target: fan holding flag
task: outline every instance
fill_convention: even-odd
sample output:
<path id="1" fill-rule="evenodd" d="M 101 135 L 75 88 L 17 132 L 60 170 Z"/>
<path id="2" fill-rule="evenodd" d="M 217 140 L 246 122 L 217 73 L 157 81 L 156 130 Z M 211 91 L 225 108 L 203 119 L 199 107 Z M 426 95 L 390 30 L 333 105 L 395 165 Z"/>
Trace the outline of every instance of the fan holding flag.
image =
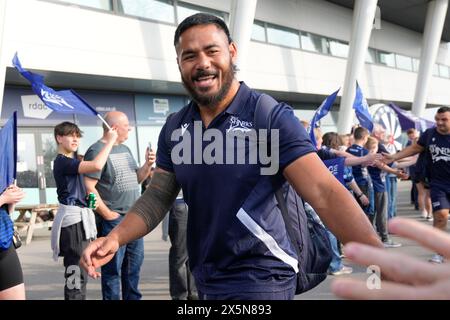
<path id="1" fill-rule="evenodd" d="M 25 293 L 22 270 L 13 242 L 14 227 L 11 219 L 8 213 L 12 211 L 14 205 L 23 199 L 25 195 L 23 191 L 14 184 L 16 175 L 17 143 L 17 135 L 16 112 L 14 112 L 13 116 L 7 121 L 0 132 L 0 229 L 0 300 L 7 299 L 25 299 Z"/>

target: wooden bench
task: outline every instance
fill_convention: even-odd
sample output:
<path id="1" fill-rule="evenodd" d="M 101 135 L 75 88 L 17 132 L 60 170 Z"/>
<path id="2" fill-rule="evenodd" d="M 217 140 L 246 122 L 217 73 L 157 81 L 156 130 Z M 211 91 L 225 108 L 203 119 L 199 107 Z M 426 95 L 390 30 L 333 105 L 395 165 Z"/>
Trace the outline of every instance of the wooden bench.
<path id="1" fill-rule="evenodd" d="M 25 244 L 29 244 L 31 242 L 34 230 L 38 229 L 47 228 L 51 228 L 53 224 L 53 219 L 47 220 L 45 221 L 40 217 L 52 210 L 55 215 L 58 208 L 58 204 L 38 204 L 36 205 L 16 205 L 15 210 L 19 212 L 19 217 L 15 220 L 14 224 L 17 229 L 19 233 L 25 231 L 26 233 L 26 237 Z M 29 221 L 25 221 L 25 216 L 26 212 L 30 212 L 31 214 Z"/>

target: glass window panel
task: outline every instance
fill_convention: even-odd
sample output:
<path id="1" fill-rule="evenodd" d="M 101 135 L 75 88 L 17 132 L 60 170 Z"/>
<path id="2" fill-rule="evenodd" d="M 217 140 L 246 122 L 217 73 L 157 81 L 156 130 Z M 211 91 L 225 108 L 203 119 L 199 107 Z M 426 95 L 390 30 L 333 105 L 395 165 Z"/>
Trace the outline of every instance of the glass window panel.
<path id="1" fill-rule="evenodd" d="M 70 3 L 82 6 L 90 7 L 99 9 L 108 10 L 112 10 L 111 1 L 112 0 L 58 0 L 56 1 Z"/>
<path id="2" fill-rule="evenodd" d="M 346 43 L 336 40 L 329 39 L 329 44 L 330 54 L 334 56 L 341 57 L 347 57 L 348 55 L 349 47 Z"/>
<path id="3" fill-rule="evenodd" d="M 56 188 L 56 183 L 54 179 L 53 172 L 53 166 L 54 160 L 58 154 L 57 149 L 57 145 L 55 141 L 53 133 L 44 133 L 41 135 L 42 139 L 42 149 L 44 160 L 44 167 L 46 183 L 46 187 L 45 191 L 47 204 L 57 204 L 58 202 Z"/>
<path id="4" fill-rule="evenodd" d="M 437 64 L 434 64 L 433 67 L 433 76 L 439 76 L 439 68 Z"/>
<path id="5" fill-rule="evenodd" d="M 371 48 L 368 48 L 368 49 L 365 60 L 368 63 L 376 63 L 376 50 Z"/>
<path id="6" fill-rule="evenodd" d="M 197 6 L 191 5 L 186 3 L 178 2 L 177 7 L 177 13 L 178 23 L 179 23 L 189 16 L 198 13 L 207 13 L 212 14 L 219 17 L 223 20 L 226 21 L 225 17 L 225 13 L 215 10 L 208 8 Z"/>
<path id="7" fill-rule="evenodd" d="M 299 32 L 296 30 L 289 29 L 271 25 L 267 25 L 267 30 L 268 42 L 274 44 L 286 46 L 294 48 L 300 48 Z"/>
<path id="8" fill-rule="evenodd" d="M 255 21 L 252 27 L 252 32 L 251 39 L 264 42 L 266 41 L 265 28 L 263 23 L 261 22 L 257 22 Z"/>
<path id="9" fill-rule="evenodd" d="M 412 58 L 398 54 L 395 55 L 396 59 L 396 64 L 397 68 L 405 70 L 412 71 L 413 70 L 412 63 Z"/>
<path id="10" fill-rule="evenodd" d="M 395 54 L 387 52 L 379 51 L 377 53 L 377 62 L 380 64 L 391 67 L 395 67 L 396 66 L 395 61 Z"/>
<path id="11" fill-rule="evenodd" d="M 439 75 L 442 77 L 446 78 L 450 78 L 449 67 L 445 65 L 439 65 Z"/>
<path id="12" fill-rule="evenodd" d="M 413 70 L 414 72 L 418 72 L 420 63 L 420 60 L 415 58 L 412 59 L 413 63 Z"/>
<path id="13" fill-rule="evenodd" d="M 328 52 L 326 45 L 326 39 L 322 37 L 313 34 L 307 33 L 301 33 L 301 45 L 302 49 L 310 51 L 323 53 L 327 54 Z"/>
<path id="14" fill-rule="evenodd" d="M 137 129 L 138 138 L 139 144 L 139 149 L 140 151 L 141 149 L 139 162 L 142 164 L 145 162 L 145 151 L 148 146 L 149 142 L 151 143 L 153 151 L 157 152 L 157 145 L 160 132 L 162 128 L 162 126 L 139 126 Z"/>
<path id="15" fill-rule="evenodd" d="M 172 1 L 157 0 L 119 0 L 120 6 L 123 13 L 134 16 L 172 23 L 175 23 L 175 18 L 174 9 Z"/>

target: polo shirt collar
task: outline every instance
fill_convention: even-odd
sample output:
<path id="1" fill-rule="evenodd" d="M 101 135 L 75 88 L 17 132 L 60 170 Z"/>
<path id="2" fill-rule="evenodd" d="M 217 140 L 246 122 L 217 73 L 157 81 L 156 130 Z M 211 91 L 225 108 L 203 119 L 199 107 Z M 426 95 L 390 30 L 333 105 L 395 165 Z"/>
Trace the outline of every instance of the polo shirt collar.
<path id="1" fill-rule="evenodd" d="M 245 107 L 246 102 L 250 96 L 251 92 L 250 88 L 242 81 L 240 81 L 240 85 L 238 90 L 230 105 L 223 112 L 232 115 L 237 115 L 241 113 Z M 194 120 L 201 120 L 201 118 L 198 105 L 194 101 L 190 101 L 190 117 Z"/>

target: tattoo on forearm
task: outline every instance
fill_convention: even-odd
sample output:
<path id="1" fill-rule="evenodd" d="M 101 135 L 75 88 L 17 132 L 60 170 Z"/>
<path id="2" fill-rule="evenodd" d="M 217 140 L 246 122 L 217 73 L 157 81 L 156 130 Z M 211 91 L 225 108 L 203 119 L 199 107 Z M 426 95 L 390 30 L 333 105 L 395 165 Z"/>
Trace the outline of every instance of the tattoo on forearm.
<path id="1" fill-rule="evenodd" d="M 134 204 L 130 211 L 137 214 L 143 218 L 147 226 L 149 232 L 151 232 L 162 220 L 174 202 L 180 190 L 180 186 L 176 180 L 175 173 L 155 171 L 150 184 L 142 196 Z"/>

